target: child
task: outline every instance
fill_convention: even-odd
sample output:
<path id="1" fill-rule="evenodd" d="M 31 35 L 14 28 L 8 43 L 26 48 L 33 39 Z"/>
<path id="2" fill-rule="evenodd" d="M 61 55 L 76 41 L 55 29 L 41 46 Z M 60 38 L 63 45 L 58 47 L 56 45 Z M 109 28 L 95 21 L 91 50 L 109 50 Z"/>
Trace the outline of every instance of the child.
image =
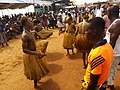
<path id="1" fill-rule="evenodd" d="M 33 29 L 33 25 L 32 24 L 28 19 L 29 18 L 23 17 L 21 18 L 21 22 L 24 28 L 24 30 L 22 34 L 22 46 L 24 54 L 23 53 L 24 67 L 24 73 L 27 78 L 27 79 L 34 80 L 34 88 L 37 89 L 39 88 L 37 84 L 37 82 L 49 72 L 49 71 L 46 64 L 45 60 L 42 60 L 45 58 L 42 58 L 46 55 L 44 53 L 38 52 L 36 48 L 37 48 L 36 45 L 35 39 L 33 35 L 32 34 L 31 30 Z"/>
<path id="2" fill-rule="evenodd" d="M 63 41 L 63 45 L 64 49 L 67 49 L 67 55 L 70 55 L 69 50 L 71 49 L 72 50 L 72 54 L 74 54 L 74 47 L 73 46 L 75 38 L 75 26 L 72 22 L 72 17 L 67 17 L 66 20 L 66 28 L 64 37 Z"/>

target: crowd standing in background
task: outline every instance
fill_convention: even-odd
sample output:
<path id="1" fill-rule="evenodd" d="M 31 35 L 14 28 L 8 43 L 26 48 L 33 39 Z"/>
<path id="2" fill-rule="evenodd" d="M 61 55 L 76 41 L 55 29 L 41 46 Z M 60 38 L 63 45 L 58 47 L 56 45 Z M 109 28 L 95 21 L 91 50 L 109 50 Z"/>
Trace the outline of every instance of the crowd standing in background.
<path id="1" fill-rule="evenodd" d="M 77 7 L 70 9 L 61 9 L 55 12 L 54 11 L 50 11 L 42 13 L 27 13 L 24 15 L 21 14 L 17 15 L 8 16 L 6 15 L 0 18 L 0 43 L 3 48 L 5 43 L 7 47 L 8 45 L 9 47 L 9 40 L 18 38 L 17 36 L 22 34 L 24 30 L 23 25 L 20 21 L 23 16 L 27 17 L 29 20 L 34 26 L 31 31 L 35 39 L 35 40 L 40 39 L 47 39 L 54 33 L 49 30 L 59 28 L 59 35 L 63 33 L 66 33 L 64 34 L 63 43 L 63 48 L 66 49 L 67 49 L 67 55 L 70 55 L 69 51 L 71 48 L 73 54 L 74 52 L 74 44 L 77 51 L 77 53 L 83 53 L 83 62 L 85 70 L 87 68 L 86 74 L 90 74 L 87 76 L 85 75 L 84 79 L 86 79 L 83 81 L 86 81 L 88 86 L 88 89 L 82 89 L 85 90 L 96 90 L 95 88 L 91 86 L 92 85 L 97 87 L 104 84 L 105 81 L 107 81 L 108 74 L 107 72 L 106 76 L 102 82 L 102 79 L 101 78 L 104 73 L 97 72 L 99 65 L 104 64 L 102 63 L 107 62 L 106 59 L 108 59 L 104 57 L 103 58 L 104 54 L 103 52 L 100 56 L 101 59 L 97 58 L 90 58 L 90 55 L 93 55 L 94 50 L 102 45 L 104 45 L 109 44 L 105 41 L 101 39 L 103 39 L 103 37 L 99 38 L 101 37 L 97 38 L 100 39 L 104 42 L 97 42 L 101 45 L 95 46 L 97 47 L 93 49 L 93 46 L 96 43 L 92 41 L 95 37 L 97 40 L 96 36 L 93 38 L 88 38 L 87 35 L 88 30 L 93 26 L 95 27 L 91 29 L 97 29 L 98 31 L 98 27 L 94 26 L 93 22 L 94 23 L 98 23 L 101 22 L 101 23 L 105 23 L 105 29 L 103 24 L 102 26 L 101 24 L 100 30 L 104 29 L 104 31 L 99 32 L 103 35 L 105 35 L 108 37 L 105 37 L 112 46 L 115 53 L 115 47 L 118 47 L 119 45 L 118 41 L 119 37 L 119 32 L 114 32 L 115 28 L 112 28 L 111 23 L 115 20 L 117 19 L 118 21 L 115 22 L 118 22 L 119 24 L 119 7 L 118 6 L 117 13 L 117 17 L 114 18 L 116 11 L 114 13 L 115 8 L 111 9 L 109 9 L 113 6 L 108 4 L 102 5 L 98 4 L 100 5 L 94 6 L 89 6 L 81 7 L 77 8 Z M 90 67 L 92 60 L 93 60 L 93 66 L 92 71 L 89 71 Z M 120 60 L 118 55 L 117 58 L 114 53 L 114 58 L 117 59 L 116 61 L 120 63 L 119 60 Z M 35 88 L 37 85 L 37 79 L 32 79 L 34 80 Z M 112 88 L 110 87 L 109 86 L 110 90 L 115 90 L 114 88 L 114 84 L 112 83 Z M 85 61 L 87 55 L 86 54 L 86 53 L 89 54 L 88 61 Z M 95 32 L 92 32 L 93 36 L 90 37 L 92 37 L 98 32 L 94 30 L 93 31 Z M 114 74 L 111 79 L 112 81 L 110 81 L 111 83 L 114 79 Z M 88 23 L 92 25 L 88 29 Z M 109 70 L 111 61 L 110 63 L 109 61 L 108 72 Z M 112 65 L 111 68 L 110 74 L 111 76 L 112 69 Z M 118 63 L 114 64 L 114 62 L 112 64 L 116 65 L 117 67 Z M 111 55 L 110 62 L 112 58 L 112 54 L 110 54 Z M 98 61 L 98 63 L 94 63 L 95 61 Z M 94 80 L 95 80 L 96 83 L 93 84 Z M 115 27 L 118 28 L 119 25 Z M 114 34 L 116 36 L 111 36 Z M 97 76 L 93 74 L 98 74 Z M 97 79 L 95 79 L 93 78 L 97 77 Z M 85 80 L 88 78 L 89 78 L 89 80 Z M 98 88 L 100 89 L 98 90 L 104 90 L 102 89 Z M 100 18 L 95 18 L 95 17 L 99 17 Z M 111 49 L 111 53 L 112 53 L 112 49 L 110 48 Z M 95 89 L 90 89 L 90 88 L 94 88 Z M 90 52 L 91 50 L 92 48 L 92 52 Z M 100 68 L 102 69 L 102 65 Z M 94 64 L 95 64 L 97 65 L 95 66 Z M 38 77 L 40 80 L 39 76 Z M 90 85 L 89 84 L 87 83 L 90 83 Z M 89 42 L 89 46 L 88 44 Z"/>

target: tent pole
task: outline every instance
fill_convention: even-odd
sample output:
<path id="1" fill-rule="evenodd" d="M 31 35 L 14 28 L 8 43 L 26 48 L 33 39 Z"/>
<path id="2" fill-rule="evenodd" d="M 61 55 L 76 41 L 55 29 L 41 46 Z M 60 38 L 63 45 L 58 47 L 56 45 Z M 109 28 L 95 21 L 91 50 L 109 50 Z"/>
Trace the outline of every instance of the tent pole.
<path id="1" fill-rule="evenodd" d="M 27 10 L 29 14 L 29 9 L 27 5 Z"/>
<path id="2" fill-rule="evenodd" d="M 33 0 L 34 11 L 35 13 L 35 0 Z"/>
<path id="3" fill-rule="evenodd" d="M 35 0 L 33 0 L 33 4 L 35 4 Z"/>
<path id="4" fill-rule="evenodd" d="M 7 9 L 8 13 L 9 17 L 10 16 L 9 9 Z"/>
<path id="5" fill-rule="evenodd" d="M 1 9 L 2 17 L 4 15 L 2 10 Z"/>

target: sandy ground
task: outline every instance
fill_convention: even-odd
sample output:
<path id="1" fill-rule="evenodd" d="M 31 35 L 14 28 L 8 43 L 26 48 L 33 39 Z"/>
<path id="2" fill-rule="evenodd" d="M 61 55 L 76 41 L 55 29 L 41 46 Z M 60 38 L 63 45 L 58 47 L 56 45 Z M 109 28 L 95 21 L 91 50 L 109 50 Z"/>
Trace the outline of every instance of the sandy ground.
<path id="1" fill-rule="evenodd" d="M 40 80 L 39 85 L 42 89 L 43 90 L 80 90 L 81 85 L 81 81 L 83 78 L 85 70 L 83 68 L 83 64 L 81 56 L 81 54 L 77 54 L 69 56 L 65 56 L 66 52 L 66 50 L 64 50 L 62 46 L 63 35 L 62 33 L 59 37 L 58 34 L 58 30 L 51 30 L 54 31 L 53 37 L 52 35 L 49 39 L 46 39 L 50 41 L 49 42 L 47 50 L 47 56 L 48 66 L 50 70 L 50 73 L 46 76 Z M 0 90 L 34 90 L 33 83 L 33 81 L 26 79 L 25 75 L 24 77 L 24 72 L 22 56 L 21 40 L 19 35 L 19 39 L 15 39 L 8 41 L 9 45 L 8 47 L 6 46 L 3 48 L 0 47 Z M 120 90 L 120 77 L 119 79 L 120 73 L 120 68 L 117 72 L 115 80 L 115 84 L 116 90 Z"/>

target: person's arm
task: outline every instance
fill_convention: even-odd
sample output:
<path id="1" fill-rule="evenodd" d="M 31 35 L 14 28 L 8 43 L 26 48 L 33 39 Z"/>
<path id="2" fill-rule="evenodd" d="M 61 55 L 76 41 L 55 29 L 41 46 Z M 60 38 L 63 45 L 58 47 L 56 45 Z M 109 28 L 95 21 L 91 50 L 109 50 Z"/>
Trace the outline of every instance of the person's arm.
<path id="1" fill-rule="evenodd" d="M 39 39 L 43 39 L 42 35 L 41 37 L 36 31 L 35 34 Z"/>
<path id="2" fill-rule="evenodd" d="M 76 25 L 75 37 L 79 34 L 78 33 L 79 29 L 78 31 L 79 27 L 77 26 Z"/>
<path id="3" fill-rule="evenodd" d="M 91 73 L 90 74 L 90 83 L 88 85 L 87 90 L 96 90 L 96 85 L 97 87 L 98 80 L 100 76 L 101 75 L 95 75 Z"/>
<path id="4" fill-rule="evenodd" d="M 120 34 L 120 29 L 119 25 L 120 27 L 120 22 L 117 23 L 117 21 L 115 25 L 114 23 L 114 26 L 109 30 L 110 32 L 110 43 L 113 48 L 114 49 L 116 42 L 116 41 L 118 38 Z"/>
<path id="5" fill-rule="evenodd" d="M 76 31 L 76 27 L 74 23 L 73 25 L 74 33 Z"/>
<path id="6" fill-rule="evenodd" d="M 113 49 L 114 49 L 116 43 L 117 37 L 118 39 L 118 34 L 114 33 L 113 32 L 110 36 L 110 43 Z"/>
<path id="7" fill-rule="evenodd" d="M 81 27 L 80 29 L 81 25 L 81 23 L 79 23 L 76 27 L 75 36 L 77 36 L 79 32 L 80 30 L 81 32 Z"/>

